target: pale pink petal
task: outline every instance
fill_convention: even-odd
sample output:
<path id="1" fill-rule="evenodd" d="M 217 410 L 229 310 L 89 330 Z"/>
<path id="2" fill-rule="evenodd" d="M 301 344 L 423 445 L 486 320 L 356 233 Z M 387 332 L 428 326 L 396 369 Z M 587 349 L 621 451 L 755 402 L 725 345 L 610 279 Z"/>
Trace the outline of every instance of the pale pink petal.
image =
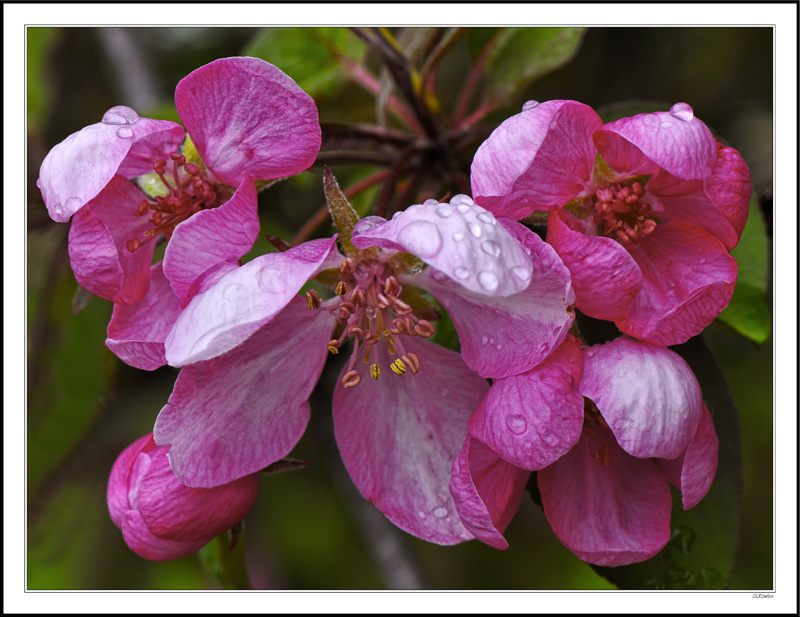
<path id="1" fill-rule="evenodd" d="M 196 541 L 178 541 L 159 538 L 151 533 L 138 511 L 127 511 L 124 516 L 121 527 L 124 540 L 130 549 L 142 558 L 154 561 L 166 561 L 181 558 L 196 552 L 212 539 L 208 538 Z"/>
<path id="2" fill-rule="evenodd" d="M 215 487 L 256 472 L 288 454 L 303 434 L 309 417 L 308 398 L 321 373 L 327 353 L 327 346 L 335 322 L 325 311 L 310 311 L 305 300 L 296 296 L 270 323 L 256 332 L 243 343 L 220 357 L 184 367 L 179 375 L 170 399 L 157 418 L 154 431 L 156 443 L 170 446 L 169 457 L 172 468 L 183 484 L 194 487 Z"/>
<path id="3" fill-rule="evenodd" d="M 37 182 L 51 218 L 58 222 L 65 222 L 82 207 L 100 193 L 120 168 L 132 147 L 140 140 L 149 138 L 148 143 L 160 144 L 165 142 L 178 145 L 183 138 L 184 132 L 179 125 L 173 122 L 141 118 L 130 108 L 120 106 L 111 109 L 105 114 L 102 122 L 85 127 L 51 149 L 40 167 L 40 176 Z M 153 159 L 146 170 L 130 163 L 122 170 L 126 178 L 152 171 Z"/>
<path id="4" fill-rule="evenodd" d="M 540 469 L 552 463 L 571 449 L 579 439 L 583 425 L 584 399 L 578 391 L 582 370 L 580 344 L 570 335 L 546 360 L 527 372 L 495 380 L 489 392 L 469 421 L 470 434 L 485 444 L 513 465 L 531 471 Z"/>
<path id="5" fill-rule="evenodd" d="M 581 394 L 594 402 L 622 448 L 631 455 L 640 458 L 675 458 L 685 450 L 696 432 L 702 413 L 702 394 L 697 380 L 686 362 L 678 354 L 668 349 L 621 337 L 607 343 L 584 350 L 584 370 L 579 389 Z"/>
<path id="6" fill-rule="evenodd" d="M 476 538 L 490 546 L 502 550 L 508 548 L 508 544 L 502 534 L 510 522 L 520 505 L 530 473 L 515 466 L 502 459 L 486 445 L 468 436 L 454 463 L 449 487 L 458 513 L 464 525 Z"/>
<path id="7" fill-rule="evenodd" d="M 592 133 L 602 126 L 602 121 L 590 107 L 576 101 L 554 100 L 531 107 L 503 122 L 477 150 L 471 169 L 471 183 L 475 202 L 496 214 L 521 219 L 535 210 L 546 210 L 563 205 L 582 192 L 591 178 L 596 151 L 591 138 Z"/>
<path id="8" fill-rule="evenodd" d="M 463 287 L 479 295 L 504 297 L 523 291 L 531 279 L 531 261 L 522 246 L 497 220 L 491 213 L 474 204 L 468 196 L 458 194 L 448 203 L 429 203 L 412 206 L 388 221 L 375 217 L 364 218 L 355 227 L 352 240 L 357 248 L 378 247 L 403 251 L 413 254 L 449 277 Z"/>
<path id="9" fill-rule="evenodd" d="M 178 225 L 171 237 L 164 256 L 164 272 L 175 294 L 185 306 L 191 298 L 192 285 L 207 269 L 217 267 L 219 263 L 227 261 L 238 265 L 238 260 L 249 252 L 257 238 L 260 228 L 258 216 L 255 183 L 247 176 L 229 201 L 219 207 L 198 212 Z"/>
<path id="10" fill-rule="evenodd" d="M 702 121 L 694 117 L 691 107 L 684 103 L 677 103 L 667 112 L 646 113 L 617 120 L 603 126 L 602 130 L 616 133 L 641 150 L 644 155 L 671 174 L 684 179 L 704 179 L 709 177 L 717 155 L 716 141 L 709 130 Z"/>
<path id="11" fill-rule="evenodd" d="M 712 170 L 712 175 L 703 182 L 706 193 L 714 204 L 722 211 L 734 227 L 738 239 L 741 235 L 748 217 L 749 205 L 752 191 L 749 168 L 742 158 L 738 151 L 730 147 L 723 147 L 718 150 L 716 163 Z"/>
<path id="12" fill-rule="evenodd" d="M 679 344 L 698 334 L 715 319 L 728 304 L 733 294 L 738 269 L 736 261 L 721 242 L 693 222 L 661 222 L 654 232 L 637 243 L 632 243 L 628 249 L 643 273 L 643 284 L 626 319 L 616 322 L 619 329 L 633 337 L 662 345 Z"/>
<path id="13" fill-rule="evenodd" d="M 462 357 L 467 365 L 484 377 L 504 377 L 526 371 L 546 358 L 564 339 L 574 319 L 573 309 L 574 297 L 570 284 L 569 273 L 554 250 L 537 236 L 513 220 L 522 245 L 530 255 L 532 273 L 529 285 L 523 292 L 504 298 L 479 295 L 461 287 L 439 272 L 428 269 L 415 276 L 401 277 L 401 282 L 414 284 L 429 290 L 445 308 L 455 324 L 460 340 Z"/>
<path id="14" fill-rule="evenodd" d="M 171 330 L 181 311 L 180 302 L 173 292 L 162 272 L 162 261 L 151 266 L 149 290 L 140 303 L 129 305 L 116 303 L 108 329 L 108 337 L 105 342 L 108 348 L 124 362 L 131 366 L 145 370 L 153 370 L 166 364 L 164 341 Z"/>
<path id="15" fill-rule="evenodd" d="M 632 457 L 619 448 L 609 430 L 593 424 L 585 430 L 579 442 L 570 452 L 550 466 L 538 472 L 537 479 L 546 516 L 559 540 L 583 561 L 602 566 L 619 566 L 643 561 L 653 556 L 665 546 L 670 536 L 671 493 L 667 482 L 652 460 L 644 460 Z"/>
<path id="16" fill-rule="evenodd" d="M 719 444 L 711 416 L 705 404 L 703 404 L 703 413 L 696 433 L 684 454 L 675 459 L 669 460 L 661 459 L 657 461 L 660 468 L 670 482 L 679 488 L 682 494 L 682 503 L 684 511 L 698 504 L 708 492 L 714 479 L 717 467 Z"/>
<path id="17" fill-rule="evenodd" d="M 345 389 L 339 382 L 334 391 L 333 414 L 336 439 L 346 468 L 360 492 L 400 528 L 416 536 L 437 544 L 454 544 L 473 537 L 462 525 L 448 488 L 453 463 L 466 437 L 468 418 L 488 390 L 488 384 L 467 368 L 456 353 L 428 342 L 410 338 L 403 340 L 404 351 L 417 354 L 421 366 L 418 374 L 406 373 L 399 377 L 388 368 L 391 360 L 385 347 L 381 344 L 377 361 L 383 367 L 380 379 L 372 380 L 367 366 L 359 361 L 356 367 L 363 379 L 357 386 Z"/>
<path id="18" fill-rule="evenodd" d="M 297 174 L 312 165 L 320 148 L 321 136 L 316 106 L 311 98 L 277 67 L 256 58 L 236 57 L 216 60 L 195 70 L 178 83 L 175 94 L 176 107 L 203 161 L 220 180 L 232 186 L 238 186 L 247 174 L 258 180 L 278 178 Z"/>
<path id="19" fill-rule="evenodd" d="M 122 528 L 124 514 L 132 508 L 129 499 L 129 479 L 134 462 L 139 454 L 150 442 L 153 434 L 149 433 L 128 446 L 119 455 L 112 466 L 107 487 L 107 503 L 110 517 L 117 527 Z"/>
<path id="20" fill-rule="evenodd" d="M 244 341 L 273 318 L 294 298 L 306 282 L 324 269 L 341 265 L 342 258 L 336 248 L 335 237 L 310 241 L 280 253 L 267 253 L 224 275 L 208 290 L 194 297 L 178 319 L 166 342 L 166 358 L 171 366 L 180 366 L 210 359 L 225 353 Z"/>
<path id="21" fill-rule="evenodd" d="M 580 311 L 593 318 L 612 321 L 626 317 L 642 284 L 642 275 L 639 267 L 629 253 L 617 242 L 608 237 L 583 234 L 577 219 L 569 211 L 555 209 L 548 217 L 547 242 L 553 247 L 569 270 L 575 295 L 575 305 Z"/>

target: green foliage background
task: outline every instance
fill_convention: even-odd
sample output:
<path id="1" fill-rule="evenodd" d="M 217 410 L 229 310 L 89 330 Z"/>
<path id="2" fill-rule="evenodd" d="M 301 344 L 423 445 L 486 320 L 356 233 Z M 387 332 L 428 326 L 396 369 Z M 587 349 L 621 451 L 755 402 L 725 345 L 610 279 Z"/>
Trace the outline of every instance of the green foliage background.
<path id="1" fill-rule="evenodd" d="M 220 585 L 194 556 L 168 563 L 145 562 L 128 550 L 105 510 L 105 482 L 117 453 L 151 428 L 158 412 L 168 397 L 177 372 L 169 366 L 148 374 L 123 365 L 103 345 L 111 307 L 105 300 L 78 295 L 66 254 L 68 226 L 51 222 L 35 185 L 40 162 L 51 147 L 84 126 L 98 121 L 106 109 L 118 104 L 134 105 L 125 89 L 126 73 L 111 59 L 96 29 L 28 28 L 28 159 L 27 250 L 28 298 L 27 505 L 28 589 L 207 589 Z M 583 32 L 543 29 L 539 41 L 568 60 L 562 67 L 545 53 L 527 64 L 520 32 L 506 35 L 488 64 L 494 68 L 487 88 L 503 104 L 485 120 L 494 124 L 519 111 L 525 100 L 578 99 L 611 117 L 622 104 L 638 110 L 649 101 L 666 110 L 673 102 L 687 101 L 702 120 L 743 154 L 751 169 L 755 197 L 749 229 L 757 228 L 752 240 L 738 250 L 744 273 L 739 312 L 708 328 L 706 338 L 722 367 L 739 410 L 743 437 L 744 484 L 738 552 L 729 587 L 758 590 L 773 588 L 773 466 L 771 295 L 771 255 L 772 119 L 772 30 L 768 28 L 593 28 Z M 257 504 L 246 520 L 244 536 L 251 585 L 268 589 L 377 589 L 386 587 L 352 505 L 352 487 L 329 444 L 330 419 L 323 396 L 318 394 L 311 427 L 292 455 L 310 463 L 304 469 L 262 478 Z M 378 64 L 360 42 L 341 29 L 135 28 L 159 96 L 138 114 L 177 120 L 171 96 L 176 83 L 190 71 L 219 57 L 253 53 L 285 69 L 316 97 L 322 122 L 375 121 L 374 100 L 346 78 L 330 49 L 377 70 Z M 405 537 L 433 589 L 606 589 L 614 587 L 559 544 L 539 507 L 527 498 L 506 533 L 511 549 L 502 553 L 476 542 L 446 548 Z M 277 185 L 261 195 L 262 231 L 288 239 L 322 204 L 321 179 L 308 174 Z M 453 93 L 475 59 L 474 48 L 493 33 L 479 28 L 460 41 L 440 67 L 440 79 Z M 353 205 L 363 213 L 375 191 L 365 193 Z M 342 170 L 354 182 L 364 170 Z"/>

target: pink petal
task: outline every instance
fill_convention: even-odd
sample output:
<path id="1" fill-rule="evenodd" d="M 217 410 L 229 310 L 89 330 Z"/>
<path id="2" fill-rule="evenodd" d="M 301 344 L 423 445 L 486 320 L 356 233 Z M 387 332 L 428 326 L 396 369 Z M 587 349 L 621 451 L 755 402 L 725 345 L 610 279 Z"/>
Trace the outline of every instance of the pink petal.
<path id="1" fill-rule="evenodd" d="M 641 150 L 619 135 L 613 132 L 600 129 L 593 134 L 593 141 L 604 161 L 615 174 L 617 179 L 626 179 L 632 176 L 653 174 L 660 169 L 658 165 L 644 155 Z"/>
<path id="2" fill-rule="evenodd" d="M 404 278 L 401 283 L 411 282 L 430 291 L 444 306 L 458 330 L 464 362 L 483 377 L 504 377 L 526 371 L 546 358 L 564 339 L 574 319 L 572 307 L 574 299 L 567 270 L 553 249 L 532 232 L 512 220 L 525 250 L 529 252 L 533 270 L 529 286 L 523 292 L 504 298 L 478 295 L 455 284 L 439 273 L 426 270 L 416 276 Z"/>
<path id="3" fill-rule="evenodd" d="M 162 261 L 151 267 L 149 289 L 142 301 L 134 305 L 115 304 L 112 318 L 108 326 L 107 347 L 125 363 L 144 370 L 153 370 L 166 364 L 164 341 L 171 330 L 181 311 L 180 302 L 173 292 L 162 272 Z"/>
<path id="4" fill-rule="evenodd" d="M 227 484 L 212 488 L 190 488 L 182 484 L 170 468 L 165 447 L 151 454 L 152 461 L 141 481 L 138 497 L 138 510 L 151 533 L 159 538 L 180 541 L 208 541 L 240 522 L 252 508 L 258 492 L 259 477 L 257 473 L 246 476 Z"/>
<path id="5" fill-rule="evenodd" d="M 237 187 L 247 175 L 260 180 L 278 178 L 297 174 L 312 165 L 320 148 L 321 136 L 316 106 L 311 98 L 277 67 L 256 58 L 235 57 L 216 60 L 195 70 L 177 84 L 175 96 L 177 110 L 204 162 L 221 181 Z"/>
<path id="6" fill-rule="evenodd" d="M 548 219 L 547 242 L 553 247 L 569 270 L 576 299 L 576 307 L 590 317 L 611 321 L 625 318 L 642 284 L 642 276 L 639 267 L 627 251 L 617 242 L 611 238 L 587 235 L 581 232 L 577 221 L 571 213 L 565 210 L 554 210 Z"/>
<path id="7" fill-rule="evenodd" d="M 120 167 L 131 149 L 139 140 L 147 139 L 150 144 L 166 143 L 179 145 L 185 133 L 180 126 L 173 122 L 141 118 L 131 109 L 121 106 L 110 109 L 105 115 L 102 122 L 85 127 L 51 149 L 42 164 L 37 185 L 41 191 L 50 216 L 57 222 L 66 222 L 76 212 L 97 195 L 117 173 L 127 172 L 126 177 L 152 172 L 153 158 L 149 163 L 149 169 L 142 170 L 136 165 L 128 165 L 120 172 Z"/>
<path id="8" fill-rule="evenodd" d="M 508 544 L 502 534 L 519 508 L 530 473 L 506 462 L 482 442 L 468 436 L 454 464 L 450 484 L 450 491 L 453 497 L 456 509 L 464 525 L 476 538 L 492 547 L 502 550 L 508 548 Z"/>
<path id="9" fill-rule="evenodd" d="M 228 353 L 208 361 L 185 366 L 179 375 L 168 403 L 160 412 L 154 428 L 156 443 L 170 446 L 169 456 L 172 468 L 183 484 L 194 487 L 212 487 L 221 485 L 255 472 L 283 457 L 293 448 L 304 432 L 309 416 L 308 398 L 322 371 L 334 322 L 327 312 L 308 310 L 305 300 L 297 296 L 271 322 Z"/>
<path id="10" fill-rule="evenodd" d="M 475 202 L 496 214 L 521 219 L 535 210 L 546 210 L 565 204 L 583 191 L 587 182 L 591 179 L 596 151 L 591 138 L 592 133 L 602 126 L 602 121 L 590 107 L 575 101 L 555 100 L 542 103 L 504 121 L 479 148 L 472 163 L 471 182 Z"/>
<path id="11" fill-rule="evenodd" d="M 345 389 L 340 383 L 336 385 L 333 401 L 335 436 L 346 468 L 361 494 L 378 508 L 397 526 L 418 537 L 439 544 L 454 544 L 473 537 L 461 523 L 448 488 L 453 463 L 467 434 L 467 423 L 470 415 L 488 390 L 488 384 L 468 369 L 457 354 L 428 342 L 410 338 L 403 340 L 405 351 L 417 354 L 421 364 L 420 373 L 399 376 L 388 369 L 391 360 L 385 347 L 379 344 L 378 362 L 384 368 L 379 380 L 370 379 L 367 366 L 359 361 L 356 367 L 363 379 L 357 386 Z"/>
<path id="12" fill-rule="evenodd" d="M 110 517 L 117 527 L 122 528 L 124 514 L 132 508 L 129 499 L 129 477 L 131 473 L 131 469 L 138 455 L 149 443 L 153 435 L 149 433 L 136 441 L 123 450 L 114 462 L 111 470 L 107 487 L 107 503 Z"/>
<path id="13" fill-rule="evenodd" d="M 528 372 L 495 380 L 489 392 L 471 418 L 469 425 L 471 435 L 485 444 L 513 465 L 531 471 L 540 469 L 552 463 L 571 449 L 579 439 L 583 425 L 584 399 L 578 391 L 582 370 L 580 344 L 570 335 L 550 357 Z"/>
<path id="14" fill-rule="evenodd" d="M 737 263 L 721 242 L 693 222 L 662 222 L 649 236 L 627 248 L 643 272 L 643 284 L 626 319 L 616 322 L 619 329 L 631 336 L 660 345 L 679 344 L 700 333 L 728 304 L 732 296 L 737 274 Z"/>
<path id="15" fill-rule="evenodd" d="M 669 486 L 653 461 L 634 458 L 618 447 L 609 430 L 593 424 L 585 430 L 579 442 L 570 452 L 550 466 L 538 472 L 537 478 L 545 514 L 559 540 L 582 560 L 601 566 L 619 566 L 643 561 L 653 556 L 665 546 L 670 537 L 671 496 Z"/>
<path id="16" fill-rule="evenodd" d="M 294 298 L 306 282 L 324 269 L 341 265 L 342 256 L 337 252 L 335 238 L 310 241 L 281 253 L 265 254 L 226 274 L 205 292 L 195 296 L 180 316 L 166 341 L 166 358 L 171 366 L 181 366 L 213 358 L 233 349 L 270 321 Z"/>
<path id="17" fill-rule="evenodd" d="M 702 394 L 696 378 L 684 360 L 669 349 L 620 337 L 610 342 L 584 350 L 584 369 L 579 392 L 594 402 L 622 448 L 631 455 L 640 458 L 658 457 L 663 458 L 675 458 L 684 451 L 696 432 L 702 413 Z"/>
<path id="18" fill-rule="evenodd" d="M 684 179 L 704 179 L 709 177 L 717 155 L 716 141 L 706 126 L 699 119 L 695 118 L 690 107 L 684 103 L 678 103 L 668 112 L 643 113 L 633 117 L 623 118 L 605 125 L 601 130 L 616 133 L 641 150 L 644 155 L 671 174 Z"/>
<path id="19" fill-rule="evenodd" d="M 118 175 L 113 177 L 104 190 L 75 216 L 69 232 L 69 252 L 72 268 L 78 282 L 90 292 L 111 301 L 132 304 L 140 301 L 147 291 L 149 283 L 149 274 L 155 243 L 147 240 L 141 233 L 152 226 L 145 217 L 135 217 L 135 210 L 144 197 L 131 182 Z M 127 249 L 127 241 L 134 237 L 141 238 L 141 246 L 132 252 Z"/>
<path id="20" fill-rule="evenodd" d="M 522 291 L 528 286 L 531 274 L 530 259 L 519 242 L 500 225 L 493 215 L 474 203 L 466 195 L 456 195 L 449 204 L 431 203 L 412 206 L 388 222 L 374 216 L 363 220 L 355 227 L 352 240 L 356 248 L 367 248 L 371 246 L 408 252 L 418 257 L 470 291 L 483 296 L 508 296 Z"/>
<path id="21" fill-rule="evenodd" d="M 703 413 L 696 433 L 684 454 L 673 460 L 658 459 L 657 463 L 669 481 L 680 489 L 682 494 L 682 503 L 684 510 L 690 509 L 699 503 L 708 492 L 714 479 L 717 467 L 719 444 L 711 416 L 705 404 L 702 405 Z"/>
<path id="22" fill-rule="evenodd" d="M 220 262 L 228 261 L 238 265 L 238 260 L 249 252 L 257 238 L 260 228 L 258 216 L 255 184 L 250 177 L 246 177 L 231 199 L 220 207 L 198 212 L 177 226 L 166 249 L 164 259 L 164 271 L 175 293 L 185 306 L 191 298 L 192 285 L 207 269 L 218 266 Z"/>
<path id="23" fill-rule="evenodd" d="M 151 533 L 138 511 L 128 511 L 124 515 L 121 527 L 124 540 L 130 549 L 142 558 L 154 561 L 166 561 L 181 558 L 196 552 L 206 544 L 211 538 L 195 541 L 178 541 L 159 538 Z"/>
<path id="24" fill-rule="evenodd" d="M 750 198 L 752 191 L 749 168 L 742 158 L 738 151 L 730 147 L 719 148 L 716 163 L 712 170 L 712 175 L 703 182 L 706 193 L 714 204 L 720 209 L 732 224 L 737 235 L 737 240 L 741 235 L 748 216 Z"/>

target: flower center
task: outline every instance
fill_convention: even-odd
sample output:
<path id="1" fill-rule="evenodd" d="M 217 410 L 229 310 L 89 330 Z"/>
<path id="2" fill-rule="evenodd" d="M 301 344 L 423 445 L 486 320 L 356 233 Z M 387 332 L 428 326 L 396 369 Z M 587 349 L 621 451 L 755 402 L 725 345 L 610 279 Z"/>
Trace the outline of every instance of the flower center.
<path id="1" fill-rule="evenodd" d="M 434 334 L 435 328 L 431 323 L 414 315 L 412 307 L 400 298 L 403 289 L 389 265 L 376 261 L 356 263 L 350 258 L 345 258 L 340 269 L 342 276 L 336 287 L 337 298 L 322 302 L 315 290 L 307 291 L 308 305 L 311 309 L 324 308 L 332 314 L 341 328 L 340 336 L 328 342 L 328 350 L 336 355 L 346 339 L 352 338 L 354 347 L 347 370 L 341 380 L 345 388 L 353 387 L 361 383 L 361 377 L 355 369 L 355 364 L 360 356 L 364 364 L 369 364 L 371 379 L 378 379 L 381 374 L 381 367 L 378 361 L 378 349 L 372 349 L 381 342 L 385 344 L 390 356 L 396 356 L 389 368 L 398 375 L 404 375 L 408 369 L 414 375 L 420 370 L 420 361 L 416 354 L 405 351 L 401 336 L 429 338 Z M 363 350 L 363 357 L 358 353 L 361 346 Z"/>
<path id="2" fill-rule="evenodd" d="M 631 186 L 626 186 L 618 184 L 604 186 L 596 190 L 597 200 L 594 205 L 594 220 L 604 235 L 625 244 L 637 241 L 641 238 L 650 234 L 655 229 L 657 224 L 649 202 L 641 201 L 646 192 L 639 182 L 633 182 Z"/>
<path id="3" fill-rule="evenodd" d="M 200 167 L 188 162 L 182 154 L 175 152 L 169 156 L 173 162 L 171 177 L 167 178 L 167 161 L 160 159 L 154 163 L 153 168 L 167 192 L 166 196 L 153 196 L 154 202 L 145 199 L 136 208 L 136 216 L 140 217 L 152 212 L 149 221 L 153 226 L 142 233 L 144 240 L 136 236 L 129 239 L 125 245 L 131 253 L 139 248 L 148 236 L 153 237 L 163 232 L 168 241 L 177 225 L 202 209 L 212 208 L 219 205 L 218 187 L 213 186 L 204 179 Z"/>

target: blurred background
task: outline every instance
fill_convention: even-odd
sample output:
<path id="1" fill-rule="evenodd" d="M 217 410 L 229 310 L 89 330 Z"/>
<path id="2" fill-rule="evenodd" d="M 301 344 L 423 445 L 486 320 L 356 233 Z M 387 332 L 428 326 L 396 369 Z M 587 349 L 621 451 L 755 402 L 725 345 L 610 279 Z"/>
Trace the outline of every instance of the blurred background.
<path id="1" fill-rule="evenodd" d="M 176 83 L 195 68 L 221 57 L 255 54 L 312 84 L 325 136 L 325 123 L 376 122 L 375 99 L 351 79 L 326 73 L 331 61 L 303 55 L 298 29 L 207 28 L 28 28 L 27 270 L 28 384 L 27 427 L 27 585 L 29 589 L 219 589 L 195 556 L 168 563 L 148 563 L 129 551 L 106 513 L 105 486 L 112 463 L 123 448 L 152 429 L 155 418 L 169 396 L 178 370 L 167 367 L 148 373 L 125 366 L 103 346 L 112 304 L 79 292 L 67 258 L 67 226 L 50 220 L 35 184 L 39 167 L 48 150 L 72 133 L 98 121 L 109 107 L 128 104 L 142 116 L 178 120 L 172 99 Z M 291 455 L 310 463 L 304 469 L 262 478 L 258 499 L 245 524 L 244 539 L 252 587 L 266 589 L 384 589 L 414 579 L 432 589 L 611 589 L 615 587 L 558 543 L 541 509 L 527 496 L 506 534 L 511 548 L 501 553 L 475 541 L 452 547 L 436 546 L 395 531 L 353 488 L 331 440 L 330 391 L 339 367 L 331 366 L 312 397 L 312 425 Z M 740 151 L 749 165 L 758 207 L 755 213 L 772 238 L 773 32 L 771 28 L 629 28 L 588 28 L 570 59 L 540 76 L 481 119 L 488 130 L 519 110 L 525 100 L 576 99 L 598 109 L 606 119 L 647 107 L 664 110 L 676 102 L 686 101 L 715 134 Z M 743 485 L 737 555 L 728 584 L 734 589 L 770 589 L 773 585 L 773 359 L 771 336 L 759 345 L 716 322 L 704 334 L 726 376 L 739 409 L 742 434 Z M 320 174 L 309 173 L 287 180 L 259 195 L 263 231 L 289 241 L 324 204 Z M 461 83 L 475 60 L 469 46 L 481 33 L 460 39 L 438 68 L 441 108 L 452 109 Z M 344 187 L 371 172 L 367 165 L 330 165 Z M 377 187 L 353 199 L 354 206 L 363 212 L 376 197 Z M 466 146 L 459 162 L 466 173 L 480 139 Z M 366 50 L 361 60 L 377 75 L 380 62 Z M 398 556 L 397 568 L 386 567 L 386 549 Z M 311 232 L 318 237 L 331 232 L 325 221 Z M 415 33 L 394 31 L 398 39 L 412 40 Z M 771 266 L 764 282 L 771 299 Z M 261 239 L 253 253 L 269 250 Z M 402 566 L 414 574 L 403 580 Z"/>

